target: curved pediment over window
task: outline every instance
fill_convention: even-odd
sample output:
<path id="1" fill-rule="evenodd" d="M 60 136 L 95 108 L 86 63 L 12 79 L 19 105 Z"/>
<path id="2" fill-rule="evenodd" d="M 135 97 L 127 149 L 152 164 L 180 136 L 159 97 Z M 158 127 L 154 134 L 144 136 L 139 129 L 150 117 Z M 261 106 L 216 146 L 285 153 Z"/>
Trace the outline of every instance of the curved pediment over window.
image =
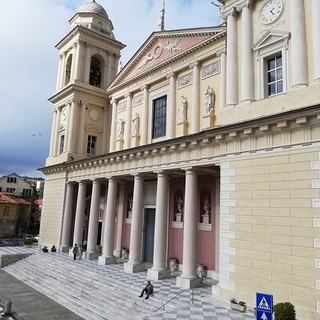
<path id="1" fill-rule="evenodd" d="M 86 132 L 93 132 L 91 133 L 95 132 L 98 133 L 102 133 L 102 130 L 98 127 L 94 125 L 89 125 L 85 127 Z"/>

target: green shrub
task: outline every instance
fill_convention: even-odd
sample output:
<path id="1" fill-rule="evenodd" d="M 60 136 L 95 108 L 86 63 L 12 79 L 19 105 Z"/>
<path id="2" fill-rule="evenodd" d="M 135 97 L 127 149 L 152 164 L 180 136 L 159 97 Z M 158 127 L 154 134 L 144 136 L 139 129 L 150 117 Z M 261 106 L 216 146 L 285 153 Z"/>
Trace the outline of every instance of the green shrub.
<path id="1" fill-rule="evenodd" d="M 285 302 L 283 303 L 279 303 L 274 306 L 274 308 L 275 320 L 296 320 L 296 314 L 294 305 L 289 302 Z"/>
<path id="2" fill-rule="evenodd" d="M 29 246 L 33 244 L 33 241 L 30 239 L 24 239 L 23 242 L 25 246 Z"/>

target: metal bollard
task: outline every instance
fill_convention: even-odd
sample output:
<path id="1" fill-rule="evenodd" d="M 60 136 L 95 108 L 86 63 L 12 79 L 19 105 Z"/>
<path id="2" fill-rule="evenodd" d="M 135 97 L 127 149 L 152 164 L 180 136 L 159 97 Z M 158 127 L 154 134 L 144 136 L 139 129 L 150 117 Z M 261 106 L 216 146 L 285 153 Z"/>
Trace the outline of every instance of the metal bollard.
<path id="1" fill-rule="evenodd" d="M 6 316 L 11 314 L 12 302 L 11 300 L 7 300 L 5 303 L 4 308 L 4 315 Z"/>

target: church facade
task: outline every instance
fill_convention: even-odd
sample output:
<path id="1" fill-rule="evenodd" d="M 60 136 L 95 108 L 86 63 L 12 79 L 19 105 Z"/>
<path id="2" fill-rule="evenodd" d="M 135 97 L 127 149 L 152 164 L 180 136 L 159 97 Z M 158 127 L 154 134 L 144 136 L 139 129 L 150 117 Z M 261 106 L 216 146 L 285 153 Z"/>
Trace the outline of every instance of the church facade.
<path id="1" fill-rule="evenodd" d="M 148 277 L 153 280 L 162 279 L 179 269 L 176 281 L 181 288 L 198 287 L 201 283 L 202 270 L 219 283 L 212 288 L 213 294 L 246 301 L 252 309 L 255 305 L 255 292 L 273 293 L 275 303 L 289 301 L 295 305 L 298 316 L 304 319 L 320 319 L 320 40 L 320 2 L 316 0 L 220 0 L 221 26 L 153 32 L 122 70 L 117 73 L 120 53 L 125 46 L 114 37 L 112 23 L 103 7 L 94 1 L 84 3 L 70 20 L 71 29 L 56 46 L 60 55 L 56 91 L 50 99 L 53 105 L 53 121 L 49 156 L 42 170 L 46 176 L 40 235 L 40 243 L 54 245 L 67 252 L 74 245 L 87 241 L 86 259 L 97 259 L 98 264 L 112 264 L 126 252 L 125 272 L 136 272 L 148 268 Z"/>

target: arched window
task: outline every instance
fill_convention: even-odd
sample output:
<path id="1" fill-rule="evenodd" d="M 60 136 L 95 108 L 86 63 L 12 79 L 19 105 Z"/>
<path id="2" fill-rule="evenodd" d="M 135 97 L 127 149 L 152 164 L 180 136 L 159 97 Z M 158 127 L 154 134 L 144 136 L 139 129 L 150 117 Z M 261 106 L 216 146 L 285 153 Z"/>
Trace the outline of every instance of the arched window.
<path id="1" fill-rule="evenodd" d="M 91 61 L 90 70 L 90 75 L 89 84 L 96 87 L 101 87 L 101 77 L 102 79 L 101 65 L 100 61 L 96 57 L 92 57 Z"/>

